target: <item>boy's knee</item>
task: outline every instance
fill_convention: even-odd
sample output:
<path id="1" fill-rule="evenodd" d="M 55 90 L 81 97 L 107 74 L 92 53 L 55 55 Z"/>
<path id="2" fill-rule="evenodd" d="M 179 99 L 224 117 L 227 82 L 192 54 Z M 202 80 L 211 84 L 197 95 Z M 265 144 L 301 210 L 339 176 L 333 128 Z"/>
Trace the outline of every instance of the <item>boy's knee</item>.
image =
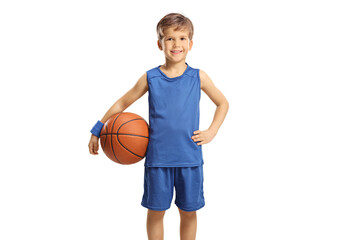
<path id="1" fill-rule="evenodd" d="M 157 211 L 148 209 L 148 216 L 153 217 L 161 218 L 164 217 L 166 210 L 162 211 Z"/>
<path id="2" fill-rule="evenodd" d="M 196 216 L 196 211 L 192 211 L 188 212 L 189 211 L 184 211 L 179 208 L 179 212 L 181 217 L 188 218 L 192 218 Z"/>

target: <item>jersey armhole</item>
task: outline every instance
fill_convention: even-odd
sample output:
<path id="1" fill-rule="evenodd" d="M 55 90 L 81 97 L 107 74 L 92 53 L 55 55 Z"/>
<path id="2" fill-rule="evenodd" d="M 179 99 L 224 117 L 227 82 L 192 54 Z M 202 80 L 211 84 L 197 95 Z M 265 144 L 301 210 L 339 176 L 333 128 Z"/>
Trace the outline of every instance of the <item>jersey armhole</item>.
<path id="1" fill-rule="evenodd" d="M 150 86 L 149 81 L 152 77 L 152 75 L 151 70 L 147 70 L 149 71 L 146 71 L 146 77 L 148 88 L 149 91 L 149 84 Z"/>
<path id="2" fill-rule="evenodd" d="M 201 89 L 202 91 L 201 86 L 200 71 L 200 69 L 198 69 L 197 72 L 199 84 L 199 101 L 201 97 Z"/>

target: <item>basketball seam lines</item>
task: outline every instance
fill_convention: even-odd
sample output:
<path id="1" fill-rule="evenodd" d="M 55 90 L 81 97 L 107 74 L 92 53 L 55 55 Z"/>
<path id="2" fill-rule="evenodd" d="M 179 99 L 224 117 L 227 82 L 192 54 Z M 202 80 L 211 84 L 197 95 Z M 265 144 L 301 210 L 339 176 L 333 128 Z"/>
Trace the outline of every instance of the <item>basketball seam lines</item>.
<path id="1" fill-rule="evenodd" d="M 105 140 L 103 146 L 105 149 L 107 138 L 107 137 L 105 134 Z M 106 124 L 105 129 L 106 134 L 107 133 L 107 129 L 108 129 Z M 103 133 L 103 135 L 104 135 L 104 134 Z M 101 134 L 101 136 L 102 136 L 102 135 Z"/>
<path id="2" fill-rule="evenodd" d="M 109 135 L 124 135 L 133 136 L 147 138 L 150 138 L 145 136 L 132 134 L 117 133 L 105 133 L 107 134 L 103 134 L 100 136 Z"/>
<path id="3" fill-rule="evenodd" d="M 115 157 L 118 163 L 120 163 L 120 162 L 117 157 L 114 150 L 113 145 L 113 141 L 111 137 L 111 146 L 113 154 Z M 114 125 L 117 119 L 120 115 L 120 113 L 119 113 L 116 118 L 113 122 L 113 123 L 112 127 L 111 132 L 113 132 Z"/>
<path id="4" fill-rule="evenodd" d="M 117 138 L 117 139 L 121 146 L 131 153 L 138 157 L 142 158 L 146 156 L 141 156 L 134 153 L 128 149 L 123 145 L 119 139 L 119 137 L 118 137 Z M 135 118 L 137 119 L 133 119 L 128 121 L 124 123 L 118 128 L 117 133 L 118 136 L 121 135 L 121 134 L 118 133 L 121 127 L 127 123 L 132 121 L 139 120 L 144 120 L 141 118 Z"/>

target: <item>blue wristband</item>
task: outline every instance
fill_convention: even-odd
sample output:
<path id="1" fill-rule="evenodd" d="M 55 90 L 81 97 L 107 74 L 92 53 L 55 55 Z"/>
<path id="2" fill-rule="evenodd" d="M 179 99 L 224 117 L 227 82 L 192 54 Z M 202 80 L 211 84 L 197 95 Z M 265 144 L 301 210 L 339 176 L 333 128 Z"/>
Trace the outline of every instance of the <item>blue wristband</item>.
<path id="1" fill-rule="evenodd" d="M 94 135 L 98 137 L 100 137 L 100 133 L 102 128 L 104 125 L 101 121 L 98 121 L 91 130 L 90 132 Z"/>

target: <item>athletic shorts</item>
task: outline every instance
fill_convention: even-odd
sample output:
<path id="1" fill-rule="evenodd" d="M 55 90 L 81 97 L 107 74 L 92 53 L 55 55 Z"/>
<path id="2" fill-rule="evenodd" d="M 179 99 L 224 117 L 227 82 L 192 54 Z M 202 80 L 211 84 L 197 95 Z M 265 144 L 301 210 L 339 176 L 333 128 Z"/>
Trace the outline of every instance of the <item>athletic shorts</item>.
<path id="1" fill-rule="evenodd" d="M 162 211 L 169 209 L 172 201 L 174 188 L 175 188 L 176 194 L 175 203 L 177 207 L 184 211 L 195 211 L 201 208 L 205 205 L 203 189 L 203 165 L 195 167 L 145 167 L 144 174 L 144 192 L 141 205 L 151 210 Z"/>

